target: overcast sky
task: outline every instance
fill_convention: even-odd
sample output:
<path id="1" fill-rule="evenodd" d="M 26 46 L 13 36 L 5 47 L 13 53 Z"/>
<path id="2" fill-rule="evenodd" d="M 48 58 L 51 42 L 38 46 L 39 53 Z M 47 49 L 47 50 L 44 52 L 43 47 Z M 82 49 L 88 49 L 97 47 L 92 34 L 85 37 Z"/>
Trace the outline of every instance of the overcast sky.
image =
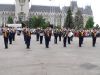
<path id="1" fill-rule="evenodd" d="M 91 5 L 93 12 L 94 19 L 95 23 L 99 24 L 100 26 L 99 16 L 100 18 L 100 9 L 99 8 L 100 4 L 100 0 L 51 0 L 53 1 L 45 0 L 31 0 L 30 3 L 30 4 L 39 5 L 53 5 L 62 7 L 65 6 L 69 6 L 70 5 L 70 1 L 77 1 L 79 7 L 85 7 L 87 5 Z M 0 4 L 15 4 L 15 0 L 0 0 Z"/>

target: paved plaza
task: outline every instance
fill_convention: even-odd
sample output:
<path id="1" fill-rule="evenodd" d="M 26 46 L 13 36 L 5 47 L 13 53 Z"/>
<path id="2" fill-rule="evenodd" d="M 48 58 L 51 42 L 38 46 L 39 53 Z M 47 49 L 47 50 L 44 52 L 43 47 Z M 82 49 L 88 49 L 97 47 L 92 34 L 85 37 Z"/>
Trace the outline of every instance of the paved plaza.
<path id="1" fill-rule="evenodd" d="M 84 39 L 84 43 L 82 47 L 80 49 L 78 46 L 78 38 L 74 38 L 73 42 L 65 48 L 63 46 L 62 42 L 58 42 L 58 43 L 56 46 L 54 43 L 53 38 L 52 36 L 52 41 L 50 43 L 50 48 L 46 49 L 43 41 L 43 45 L 40 45 L 38 41 L 37 43 L 36 40 L 35 35 L 32 35 L 31 44 L 31 49 L 26 49 L 26 47 L 23 40 L 23 36 L 16 36 L 16 41 L 11 45 L 9 45 L 9 49 L 4 49 L 4 44 L 2 36 L 0 36 L 0 75 L 100 75 L 100 38 L 97 39 L 96 47 L 92 47 L 92 43 L 91 38 L 86 38 Z"/>

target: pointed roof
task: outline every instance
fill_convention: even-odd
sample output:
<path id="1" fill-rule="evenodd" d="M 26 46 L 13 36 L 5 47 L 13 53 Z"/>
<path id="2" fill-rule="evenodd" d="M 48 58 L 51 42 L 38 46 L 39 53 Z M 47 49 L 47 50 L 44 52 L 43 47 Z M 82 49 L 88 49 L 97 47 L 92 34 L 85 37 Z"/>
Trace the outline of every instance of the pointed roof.
<path id="1" fill-rule="evenodd" d="M 15 5 L 13 4 L 0 4 L 0 11 L 15 11 Z"/>
<path id="2" fill-rule="evenodd" d="M 31 13 L 32 11 L 37 12 L 61 12 L 60 7 L 58 6 L 44 6 L 36 5 L 32 5 L 30 9 Z"/>

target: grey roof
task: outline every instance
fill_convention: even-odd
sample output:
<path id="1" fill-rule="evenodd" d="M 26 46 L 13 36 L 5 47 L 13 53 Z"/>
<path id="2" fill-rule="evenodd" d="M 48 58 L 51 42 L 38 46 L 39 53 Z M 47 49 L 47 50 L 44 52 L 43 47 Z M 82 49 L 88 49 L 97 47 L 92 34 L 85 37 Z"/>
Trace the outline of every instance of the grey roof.
<path id="1" fill-rule="evenodd" d="M 73 9 L 78 8 L 77 1 L 71 1 L 70 8 L 71 6 L 71 10 L 75 10 Z"/>
<path id="2" fill-rule="evenodd" d="M 86 6 L 84 10 L 84 14 L 93 15 L 93 13 L 91 7 L 92 6 Z"/>
<path id="3" fill-rule="evenodd" d="M 84 9 L 82 8 L 78 8 L 78 10 L 80 10 L 82 14 L 84 13 Z"/>
<path id="4" fill-rule="evenodd" d="M 91 6 L 86 6 L 85 9 L 80 7 L 78 9 L 83 13 L 81 14 L 93 15 L 92 8 L 91 10 Z M 67 13 L 69 7 L 65 6 L 62 8 L 62 12 Z M 76 10 L 76 9 L 75 8 L 75 10 Z M 72 11 L 73 11 L 73 10 L 72 9 Z"/>
<path id="5" fill-rule="evenodd" d="M 67 13 L 67 12 L 69 8 L 68 6 L 65 6 L 62 8 L 62 12 Z"/>
<path id="6" fill-rule="evenodd" d="M 44 6 L 36 5 L 32 5 L 30 9 L 30 12 L 34 11 L 35 12 L 61 12 L 60 7 L 56 6 Z"/>
<path id="7" fill-rule="evenodd" d="M 15 11 L 15 5 L 9 4 L 0 4 L 0 11 Z"/>

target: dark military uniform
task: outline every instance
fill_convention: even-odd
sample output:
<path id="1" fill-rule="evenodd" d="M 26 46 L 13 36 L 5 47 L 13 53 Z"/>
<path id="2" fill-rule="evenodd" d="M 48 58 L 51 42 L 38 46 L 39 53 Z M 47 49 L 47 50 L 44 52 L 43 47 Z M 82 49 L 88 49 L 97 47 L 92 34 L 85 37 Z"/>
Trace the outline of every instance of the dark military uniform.
<path id="1" fill-rule="evenodd" d="M 26 33 L 27 33 L 25 28 L 24 30 L 23 28 L 23 32 L 25 44 L 26 44 Z"/>
<path id="2" fill-rule="evenodd" d="M 26 44 L 26 48 L 29 49 L 30 47 L 31 36 L 31 32 L 29 31 L 30 30 L 26 31 L 26 37 L 25 35 Z"/>
<path id="3" fill-rule="evenodd" d="M 59 39 L 59 41 L 61 41 L 62 31 L 60 29 L 58 33 Z"/>
<path id="4" fill-rule="evenodd" d="M 51 42 L 52 30 L 49 30 L 50 34 L 50 40 Z"/>
<path id="5" fill-rule="evenodd" d="M 50 33 L 49 30 L 47 31 L 45 31 L 45 44 L 46 48 L 49 48 L 50 37 Z"/>
<path id="6" fill-rule="evenodd" d="M 42 29 L 40 32 L 40 44 L 42 44 L 44 32 Z"/>
<path id="7" fill-rule="evenodd" d="M 13 32 L 10 28 L 9 33 L 9 44 L 12 44 L 13 36 Z"/>
<path id="8" fill-rule="evenodd" d="M 15 37 L 16 31 L 13 27 L 13 31 L 12 36 L 13 41 L 15 41 Z"/>
<path id="9" fill-rule="evenodd" d="M 63 33 L 63 46 L 66 47 L 67 36 L 67 32 L 65 30 Z"/>
<path id="10" fill-rule="evenodd" d="M 56 29 L 54 32 L 54 44 L 57 44 L 58 32 Z"/>
<path id="11" fill-rule="evenodd" d="M 36 41 L 39 41 L 40 34 L 40 30 L 38 28 L 36 31 Z"/>
<path id="12" fill-rule="evenodd" d="M 84 33 L 85 32 L 81 31 L 82 39 L 82 43 L 83 45 L 84 37 Z"/>
<path id="13" fill-rule="evenodd" d="M 68 44 L 72 44 L 69 42 L 71 41 L 70 30 L 68 33 Z"/>
<path id="14" fill-rule="evenodd" d="M 79 32 L 79 47 L 81 47 L 83 40 L 83 34 L 80 30 Z"/>
<path id="15" fill-rule="evenodd" d="M 92 33 L 92 46 L 95 47 L 96 41 L 96 32 L 94 30 Z"/>
<path id="16" fill-rule="evenodd" d="M 5 30 L 4 28 L 3 33 L 3 35 L 4 39 L 5 49 L 9 48 L 8 47 L 8 42 L 9 34 L 9 30 Z"/>
<path id="17" fill-rule="evenodd" d="M 72 37 L 71 35 L 70 41 L 74 41 L 73 40 L 74 35 L 72 31 Z"/>

